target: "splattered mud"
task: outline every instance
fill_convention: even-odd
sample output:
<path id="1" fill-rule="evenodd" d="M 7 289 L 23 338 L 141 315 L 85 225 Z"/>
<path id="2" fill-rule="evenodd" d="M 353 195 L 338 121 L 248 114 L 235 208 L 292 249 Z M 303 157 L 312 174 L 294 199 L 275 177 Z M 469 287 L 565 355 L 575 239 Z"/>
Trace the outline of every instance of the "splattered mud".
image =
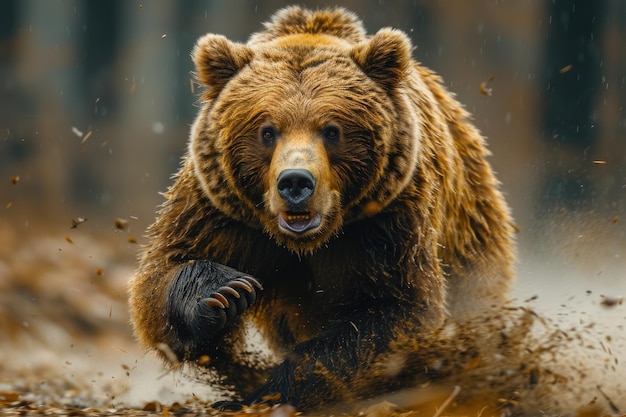
<path id="1" fill-rule="evenodd" d="M 209 405 L 223 395 L 205 384 L 180 372 L 167 372 L 154 357 L 142 353 L 134 341 L 128 322 L 126 302 L 126 283 L 135 266 L 136 239 L 128 232 L 126 224 L 116 219 L 110 230 L 98 234 L 82 230 L 82 221 L 73 230 L 17 232 L 16 227 L 0 223 L 0 415 L 218 415 Z M 504 306 L 497 316 L 448 326 L 436 335 L 416 342 L 415 357 L 390 357 L 388 369 L 406 369 L 426 363 L 440 375 L 437 381 L 422 382 L 416 388 L 386 396 L 315 411 L 308 415 L 430 416 L 547 415 L 571 415 L 586 416 L 619 415 L 626 410 L 626 388 L 622 381 L 624 373 L 626 307 L 619 297 L 597 294 L 590 290 L 581 293 L 579 305 L 563 306 L 548 317 L 534 308 L 542 294 L 514 301 L 511 306 Z M 257 415 L 290 416 L 298 412 L 289 406 L 273 407 L 258 406 L 228 413 L 232 415 Z M 580 311 L 580 303 L 585 303 L 592 313 Z"/>

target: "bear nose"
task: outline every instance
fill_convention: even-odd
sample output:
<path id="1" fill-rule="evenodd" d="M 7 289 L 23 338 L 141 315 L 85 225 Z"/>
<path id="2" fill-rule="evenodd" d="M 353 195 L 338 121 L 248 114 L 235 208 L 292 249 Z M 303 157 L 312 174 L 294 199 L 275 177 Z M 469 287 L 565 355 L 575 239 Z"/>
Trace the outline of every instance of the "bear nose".
<path id="1" fill-rule="evenodd" d="M 279 175 L 277 180 L 278 194 L 289 204 L 291 208 L 297 209 L 311 197 L 315 188 L 316 182 L 315 178 L 310 171 L 303 169 L 285 169 Z"/>

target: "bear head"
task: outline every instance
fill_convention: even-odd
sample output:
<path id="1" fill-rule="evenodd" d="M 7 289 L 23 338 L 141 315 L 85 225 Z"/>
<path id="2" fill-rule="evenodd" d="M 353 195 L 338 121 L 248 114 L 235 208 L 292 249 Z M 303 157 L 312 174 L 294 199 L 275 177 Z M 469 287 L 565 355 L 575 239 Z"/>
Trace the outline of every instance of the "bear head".
<path id="1" fill-rule="evenodd" d="M 339 8 L 315 14 L 294 7 L 280 11 L 264 32 L 254 35 L 247 44 L 232 42 L 219 35 L 209 34 L 199 39 L 193 53 L 197 80 L 206 90 L 202 98 L 202 107 L 192 129 L 189 152 L 197 178 L 210 201 L 225 214 L 252 227 L 264 229 L 280 244 L 297 253 L 313 251 L 341 230 L 343 225 L 380 212 L 406 187 L 415 174 L 419 139 L 418 121 L 405 87 L 412 66 L 410 41 L 403 32 L 385 28 L 368 38 L 356 18 Z"/>

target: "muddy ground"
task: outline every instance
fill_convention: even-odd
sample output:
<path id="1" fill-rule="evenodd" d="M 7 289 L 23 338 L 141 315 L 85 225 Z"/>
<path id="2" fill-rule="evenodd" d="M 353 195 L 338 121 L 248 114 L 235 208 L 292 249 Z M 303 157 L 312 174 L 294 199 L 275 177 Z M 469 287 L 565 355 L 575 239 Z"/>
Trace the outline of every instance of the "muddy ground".
<path id="1" fill-rule="evenodd" d="M 35 225 L 0 223 L 0 415 L 185 415 L 218 414 L 209 405 L 225 394 L 181 372 L 168 372 L 155 358 L 140 351 L 129 328 L 126 301 L 126 283 L 133 270 L 142 233 L 126 223 L 94 226 L 75 218 L 75 225 L 68 217 L 67 224 L 42 227 Z M 437 361 L 449 375 L 445 379 L 389 396 L 309 413 L 316 415 L 428 416 L 547 415 L 574 415 L 585 416 L 622 415 L 626 410 L 626 391 L 624 381 L 626 307 L 617 294 L 603 294 L 586 281 L 565 289 L 558 286 L 544 287 L 546 274 L 562 275 L 561 264 L 551 266 L 544 264 L 534 268 L 522 268 L 523 281 L 516 293 L 517 298 L 497 316 L 476 325 L 486 331 L 478 332 L 471 326 L 451 326 L 432 340 L 420 344 L 420 354 Z M 272 408 L 243 409 L 239 414 L 289 416 L 298 412 L 289 407 Z M 615 272 L 618 284 L 625 277 Z M 489 342 L 478 333 L 489 335 Z"/>

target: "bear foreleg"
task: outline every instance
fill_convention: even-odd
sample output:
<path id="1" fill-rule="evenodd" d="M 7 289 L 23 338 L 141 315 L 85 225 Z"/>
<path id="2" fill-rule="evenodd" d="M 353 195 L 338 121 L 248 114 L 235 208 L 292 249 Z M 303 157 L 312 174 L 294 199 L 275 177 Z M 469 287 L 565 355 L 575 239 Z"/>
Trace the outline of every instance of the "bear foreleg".
<path id="1" fill-rule="evenodd" d="M 169 323 L 177 334 L 179 344 L 173 349 L 179 359 L 185 360 L 198 358 L 203 355 L 211 355 L 211 342 L 216 340 L 228 329 L 229 325 L 251 305 L 257 299 L 257 291 L 262 290 L 262 285 L 257 279 L 226 266 L 206 260 L 197 260 L 185 264 L 177 274 L 169 289 L 167 301 L 167 311 Z"/>
<path id="2" fill-rule="evenodd" d="M 393 343 L 398 334 L 417 333 L 419 326 L 409 329 L 405 324 L 419 322 L 399 312 L 395 315 L 388 306 L 377 312 L 372 308 L 365 312 L 361 311 L 326 333 L 297 345 L 286 356 L 285 360 L 273 370 L 264 385 L 244 398 L 243 403 L 248 405 L 258 403 L 288 403 L 302 410 L 311 409 L 332 401 L 343 401 L 373 395 L 380 394 L 380 390 L 388 390 L 393 388 L 396 382 L 392 376 L 385 373 L 385 363 L 389 358 Z"/>

